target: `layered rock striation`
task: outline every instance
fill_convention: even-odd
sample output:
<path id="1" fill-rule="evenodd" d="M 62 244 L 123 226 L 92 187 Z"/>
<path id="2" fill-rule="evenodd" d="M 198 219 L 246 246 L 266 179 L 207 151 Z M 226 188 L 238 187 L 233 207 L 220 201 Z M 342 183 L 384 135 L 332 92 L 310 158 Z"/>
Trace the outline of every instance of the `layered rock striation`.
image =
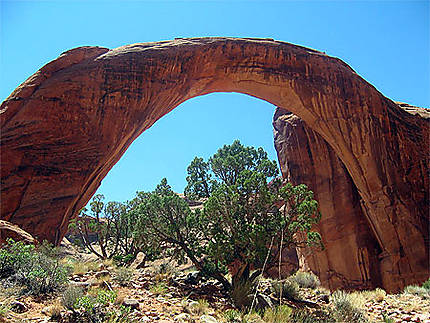
<path id="1" fill-rule="evenodd" d="M 129 45 L 110 50 L 98 47 L 81 47 L 65 52 L 57 59 L 44 66 L 21 85 L 0 105 L 1 143 L 1 219 L 18 225 L 38 239 L 59 243 L 67 231 L 69 222 L 93 195 L 104 177 L 135 139 L 164 115 L 189 98 L 214 92 L 239 92 L 265 100 L 296 115 L 330 147 L 331 159 L 338 158 L 355 190 L 365 226 L 377 242 L 381 285 L 389 289 L 398 289 L 406 283 L 421 280 L 428 272 L 428 168 L 427 157 L 429 121 L 404 111 L 397 104 L 386 98 L 342 61 L 314 50 L 270 39 L 195 38 Z M 352 213 L 359 206 L 345 201 Z M 355 261 L 354 257 L 345 255 L 343 262 Z M 343 187 L 353 189 L 346 184 L 335 184 Z M 333 219 L 343 216 L 338 212 Z"/>

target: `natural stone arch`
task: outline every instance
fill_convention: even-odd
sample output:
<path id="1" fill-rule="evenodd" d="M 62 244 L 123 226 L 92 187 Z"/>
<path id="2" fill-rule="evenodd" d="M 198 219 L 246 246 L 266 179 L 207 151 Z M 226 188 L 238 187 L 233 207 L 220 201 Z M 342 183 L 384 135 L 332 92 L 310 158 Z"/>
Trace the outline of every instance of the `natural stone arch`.
<path id="1" fill-rule="evenodd" d="M 130 45 L 111 50 L 97 47 L 82 47 L 68 51 L 33 75 L 10 95 L 1 105 L 2 181 L 2 219 L 18 224 L 38 238 L 58 243 L 67 231 L 68 222 L 89 200 L 106 174 L 120 158 L 134 139 L 157 120 L 183 102 L 193 97 L 214 92 L 238 92 L 257 97 L 294 113 L 311 129 L 323 138 L 345 166 L 361 197 L 368 222 L 381 248 L 384 258 L 381 262 L 383 285 L 401 285 L 405 280 L 397 274 L 400 259 L 406 257 L 413 268 L 423 268 L 423 264 L 428 261 L 428 248 L 424 240 L 428 237 L 428 211 L 412 206 L 418 199 L 421 206 L 428 198 L 427 187 L 409 178 L 408 167 L 416 162 L 423 173 L 428 169 L 424 151 L 428 145 L 428 121 L 406 113 L 359 76 L 347 65 L 340 60 L 310 49 L 267 39 L 197 38 Z M 396 225 L 407 225 L 406 235 L 400 238 Z M 411 269 L 407 280 L 422 279 L 422 269 L 419 276 Z M 406 136 L 401 144 L 397 141 L 399 133 Z M 410 235 L 417 239 L 414 245 L 409 244 Z M 407 162 L 400 162 L 403 153 L 407 153 Z M 411 196 L 411 190 L 417 190 L 417 194 Z"/>

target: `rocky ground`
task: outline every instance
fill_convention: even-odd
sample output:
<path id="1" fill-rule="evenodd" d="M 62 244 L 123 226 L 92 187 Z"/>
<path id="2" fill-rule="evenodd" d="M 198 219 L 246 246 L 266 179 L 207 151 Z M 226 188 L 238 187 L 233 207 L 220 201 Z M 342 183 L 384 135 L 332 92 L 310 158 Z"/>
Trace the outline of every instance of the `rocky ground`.
<path id="1" fill-rule="evenodd" d="M 89 292 L 102 289 L 116 291 L 115 308 L 128 309 L 128 320 L 110 321 L 115 322 L 151 322 L 165 323 L 170 322 L 200 322 L 204 323 L 225 322 L 231 322 L 226 319 L 225 313 L 233 307 L 232 303 L 215 281 L 199 279 L 198 274 L 190 265 L 174 266 L 167 264 L 164 259 L 148 264 L 142 268 L 137 269 L 138 263 L 128 272 L 131 276 L 118 279 L 119 271 L 111 262 L 103 262 L 91 260 L 87 258 L 75 263 L 74 271 L 69 277 L 71 285 L 81 287 Z M 430 299 L 426 297 L 405 293 L 394 295 L 388 295 L 381 290 L 378 291 L 356 293 L 363 303 L 367 317 L 369 322 L 425 322 L 430 323 Z M 4 322 L 47 322 L 51 321 L 68 322 L 80 322 L 79 315 L 62 307 L 62 293 L 41 297 L 19 296 L 4 288 L 0 291 L 2 304 L 9 303 L 10 307 L 2 313 Z M 283 302 L 294 308 L 304 308 L 310 311 L 328 311 L 332 305 L 329 291 L 323 288 L 301 288 L 299 292 L 303 302 L 289 301 Z M 259 290 L 264 290 L 267 286 L 263 283 Z M 251 322 L 265 322 L 256 320 Z"/>

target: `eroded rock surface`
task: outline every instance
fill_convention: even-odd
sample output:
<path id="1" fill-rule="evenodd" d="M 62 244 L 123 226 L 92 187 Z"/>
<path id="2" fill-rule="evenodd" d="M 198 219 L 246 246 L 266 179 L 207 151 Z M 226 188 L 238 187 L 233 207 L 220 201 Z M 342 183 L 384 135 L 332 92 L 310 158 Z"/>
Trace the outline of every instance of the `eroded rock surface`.
<path id="1" fill-rule="evenodd" d="M 1 105 L 1 219 L 17 224 L 38 239 L 59 243 L 67 230 L 69 222 L 94 194 L 101 181 L 134 140 L 157 120 L 183 102 L 193 97 L 214 92 L 240 92 L 263 99 L 298 116 L 332 148 L 330 154 L 339 158 L 356 189 L 365 219 L 382 251 L 378 253 L 382 285 L 394 289 L 423 277 L 423 269 L 428 263 L 428 232 L 421 230 L 429 218 L 425 203 L 428 199 L 427 166 L 426 153 L 428 145 L 428 121 L 403 111 L 398 105 L 386 98 L 342 61 L 311 49 L 268 39 L 196 38 L 128 45 L 114 49 L 94 47 L 82 47 L 65 52 L 57 59 L 44 66 L 15 90 Z M 410 237 L 415 237 L 414 244 L 401 244 L 400 241 L 409 241 Z M 355 261 L 355 257 L 349 256 L 343 262 Z"/>
<path id="2" fill-rule="evenodd" d="M 428 234 L 428 228 L 425 224 L 428 210 L 428 198 L 426 190 L 429 178 L 421 173 L 420 164 L 425 170 L 427 149 L 425 142 L 426 128 L 415 127 L 421 122 L 426 122 L 430 115 L 430 111 L 405 104 L 399 104 L 403 109 L 418 117 L 414 124 L 403 124 L 401 119 L 393 120 L 391 126 L 397 129 L 398 152 L 404 157 L 397 161 L 397 178 L 389 179 L 396 184 L 395 194 L 402 193 L 402 200 L 409 204 L 387 222 L 387 229 L 378 231 L 371 225 L 374 221 L 361 198 L 358 190 L 342 162 L 323 138 L 304 123 L 298 116 L 278 108 L 274 116 L 275 144 L 283 175 L 287 179 L 295 184 L 305 183 L 312 189 L 319 203 L 322 217 L 317 227 L 322 236 L 325 247 L 323 251 L 309 250 L 298 250 L 300 265 L 317 273 L 323 284 L 332 289 L 341 288 L 347 289 L 384 287 L 389 289 L 393 288 L 391 279 L 400 279 L 404 285 L 425 279 L 428 274 L 428 263 L 424 258 L 422 262 L 417 261 L 413 248 L 425 248 L 425 238 Z M 393 238 L 390 234 L 393 227 L 395 233 L 396 243 L 402 251 L 391 268 L 396 271 L 383 272 L 387 254 L 387 245 Z M 421 151 L 410 151 L 412 147 L 406 144 L 410 139 L 416 141 L 416 146 L 421 146 Z M 398 203 L 393 196 L 393 204 Z M 366 174 L 370 177 L 378 174 Z M 416 241 L 421 243 L 418 247 Z"/>

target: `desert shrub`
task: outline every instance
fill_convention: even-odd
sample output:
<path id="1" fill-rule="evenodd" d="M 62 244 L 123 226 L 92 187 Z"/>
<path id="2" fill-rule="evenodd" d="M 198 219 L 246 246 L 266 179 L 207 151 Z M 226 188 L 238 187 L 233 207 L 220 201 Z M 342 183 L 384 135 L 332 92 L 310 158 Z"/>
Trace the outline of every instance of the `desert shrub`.
<path id="1" fill-rule="evenodd" d="M 77 298 L 73 308 L 83 311 L 84 318 L 90 322 L 105 322 L 106 316 L 110 314 L 113 310 L 109 307 L 115 302 L 116 296 L 116 292 L 100 289 L 92 290 L 92 294 L 88 294 Z"/>
<path id="2" fill-rule="evenodd" d="M 167 286 L 165 282 L 159 282 L 159 283 L 152 285 L 149 290 L 154 294 L 158 295 L 162 295 L 166 294 L 168 290 Z"/>
<path id="3" fill-rule="evenodd" d="M 263 317 L 264 321 L 268 323 L 288 322 L 290 318 L 292 311 L 292 310 L 289 306 L 285 305 L 281 305 L 274 308 L 269 308 L 265 310 Z"/>
<path id="4" fill-rule="evenodd" d="M 20 241 L 16 242 L 11 239 L 9 239 L 6 244 L 0 250 L 0 278 L 7 278 L 15 274 L 17 268 L 19 268 L 22 264 L 30 262 L 35 248 L 33 245 L 27 245 Z"/>
<path id="5" fill-rule="evenodd" d="M 122 305 L 117 308 L 109 312 L 104 319 L 104 323 L 122 323 L 139 322 L 138 320 L 132 317 L 132 312 L 130 307 L 126 307 Z"/>
<path id="6" fill-rule="evenodd" d="M 125 266 L 131 263 L 135 259 L 135 255 L 131 254 L 117 254 L 119 255 L 114 255 L 112 258 L 116 266 Z"/>
<path id="7" fill-rule="evenodd" d="M 365 315 L 365 311 L 363 310 L 364 298 L 360 294 L 356 293 L 349 294 L 343 291 L 337 291 L 332 294 L 331 300 L 334 308 L 334 315 L 337 320 L 343 322 L 367 322 L 367 319 Z"/>
<path id="8" fill-rule="evenodd" d="M 293 281 L 297 283 L 299 287 L 304 288 L 310 288 L 314 289 L 320 286 L 320 282 L 318 277 L 314 274 L 312 272 L 308 272 L 298 271 L 293 275 L 289 277 L 289 280 Z"/>
<path id="9" fill-rule="evenodd" d="M 62 295 L 61 297 L 61 301 L 63 305 L 66 309 L 72 310 L 76 307 L 75 306 L 77 299 L 78 299 L 84 295 L 84 290 L 80 287 L 72 285 L 69 285 L 65 290 Z"/>
<path id="10" fill-rule="evenodd" d="M 175 272 L 175 268 L 169 263 L 164 262 L 157 266 L 155 270 L 155 274 L 166 275 L 164 274 L 171 275 Z"/>
<path id="11" fill-rule="evenodd" d="M 9 310 L 10 309 L 8 305 L 1 303 L 0 304 L 0 322 L 5 319 L 6 315 Z"/>
<path id="12" fill-rule="evenodd" d="M 6 245 L 0 251 L 0 274 L 2 278 L 7 278 L 11 281 L 24 287 L 24 292 L 33 295 L 38 295 L 52 292 L 60 288 L 67 282 L 67 278 L 70 268 L 60 262 L 58 255 L 58 249 L 52 247 L 45 243 L 37 248 L 31 245 L 26 245 L 22 242 L 16 242 L 10 239 Z"/>
<path id="13" fill-rule="evenodd" d="M 228 309 L 230 310 L 226 310 L 222 315 L 226 323 L 240 323 L 241 321 L 241 314 L 238 310 L 232 309 Z"/>
<path id="14" fill-rule="evenodd" d="M 251 312 L 246 314 L 245 313 L 242 317 L 242 319 L 241 323 L 266 323 L 261 317 L 259 313 L 254 311 Z"/>
<path id="15" fill-rule="evenodd" d="M 245 280 L 247 281 L 240 281 L 233 286 L 230 292 L 230 296 L 232 300 L 234 305 L 239 309 L 244 309 L 250 307 L 252 302 L 254 287 L 255 289 L 255 284 L 254 282 L 250 280 Z"/>
<path id="16" fill-rule="evenodd" d="M 385 290 L 384 290 L 380 288 L 376 288 L 375 290 L 371 291 L 365 291 L 361 292 L 362 296 L 368 300 L 379 302 L 383 301 L 385 298 L 386 294 Z"/>
<path id="17" fill-rule="evenodd" d="M 430 278 L 422 284 L 422 287 L 426 289 L 430 290 Z"/>
<path id="18" fill-rule="evenodd" d="M 129 285 L 133 275 L 133 270 L 129 268 L 125 267 L 118 267 L 115 271 L 114 280 L 118 282 L 121 286 L 125 286 Z"/>
<path id="19" fill-rule="evenodd" d="M 199 301 L 193 301 L 189 303 L 187 307 L 187 311 L 191 314 L 200 315 L 205 314 L 208 312 L 209 308 L 209 304 L 206 300 L 202 299 L 197 300 Z"/>
<path id="20" fill-rule="evenodd" d="M 382 313 L 383 321 L 385 323 L 393 323 L 395 322 L 394 319 L 389 317 L 386 313 Z"/>
<path id="21" fill-rule="evenodd" d="M 312 312 L 308 310 L 304 309 L 294 309 L 290 317 L 290 321 L 288 322 L 301 323 L 335 323 L 336 321 L 334 317 L 332 317 L 330 313 L 326 311 L 316 311 Z M 343 321 L 343 320 L 340 322 L 349 322 L 347 321 Z"/>
<path id="22" fill-rule="evenodd" d="M 409 285 L 404 288 L 403 293 L 408 294 L 416 295 L 423 298 L 430 298 L 430 289 L 426 289 L 426 288 L 415 285 Z"/>
<path id="23" fill-rule="evenodd" d="M 285 279 L 287 280 L 273 280 L 271 283 L 271 288 L 274 294 L 278 297 L 282 294 L 282 298 L 293 299 L 291 300 L 300 299 L 299 292 L 299 287 L 297 283 L 296 282 L 289 279 Z"/>

